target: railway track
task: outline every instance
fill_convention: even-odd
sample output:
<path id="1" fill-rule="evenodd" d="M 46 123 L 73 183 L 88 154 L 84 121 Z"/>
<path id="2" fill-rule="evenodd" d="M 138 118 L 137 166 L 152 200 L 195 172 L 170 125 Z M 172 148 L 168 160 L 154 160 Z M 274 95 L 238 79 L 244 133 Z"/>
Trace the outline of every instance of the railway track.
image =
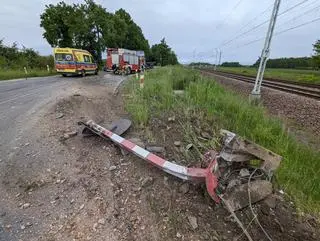
<path id="1" fill-rule="evenodd" d="M 318 100 L 320 100 L 320 85 L 318 84 L 299 83 L 291 81 L 280 80 L 276 79 L 264 79 L 262 86 L 294 94 Z M 224 77 L 230 78 L 249 83 L 254 84 L 255 80 L 255 78 L 254 77 L 250 77 L 243 75 L 228 73 L 220 71 L 210 71 L 201 69 L 200 71 L 204 73 L 208 73 L 218 75 Z"/>

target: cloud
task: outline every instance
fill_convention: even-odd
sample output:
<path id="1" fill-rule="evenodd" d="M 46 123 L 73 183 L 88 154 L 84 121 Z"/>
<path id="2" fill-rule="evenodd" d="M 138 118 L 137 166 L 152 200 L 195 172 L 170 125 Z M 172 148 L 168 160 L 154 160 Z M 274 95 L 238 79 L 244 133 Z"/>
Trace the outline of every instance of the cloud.
<path id="1" fill-rule="evenodd" d="M 120 8 L 127 10 L 134 20 L 142 29 L 145 36 L 151 44 L 157 43 L 164 37 L 182 62 L 199 61 L 215 61 L 215 49 L 220 46 L 223 52 L 222 61 L 238 61 L 249 64 L 255 61 L 260 54 L 263 44 L 263 40 L 248 45 L 253 40 L 265 37 L 267 24 L 238 38 L 222 48 L 221 44 L 262 22 L 270 18 L 273 1 L 263 0 L 226 0 L 222 1 L 214 0 L 129 0 L 106 1 L 98 0 L 96 2 L 101 4 L 109 11 L 113 12 Z M 37 50 L 43 54 L 50 54 L 52 50 L 48 44 L 42 37 L 43 31 L 40 27 L 40 15 L 43 11 L 46 4 L 55 4 L 60 1 L 35 0 L 31 1 L 18 0 L 6 2 L 0 10 L 0 26 L 2 35 L 0 38 L 5 38 L 5 42 L 9 43 L 15 41 Z M 275 37 L 272 44 L 271 57 L 308 56 L 312 53 L 312 45 L 319 36 L 317 27 L 319 23 L 313 23 Z M 317 6 L 314 0 L 300 6 L 279 17 L 276 31 L 280 31 L 300 24 L 316 18 L 319 12 L 311 10 Z M 280 12 L 293 6 L 302 0 L 291 0 L 282 3 Z M 78 3 L 82 1 L 70 1 L 66 3 Z M 308 10 L 308 14 L 300 15 Z M 247 24 L 247 28 L 241 28 Z M 301 15 L 295 19 L 293 17 Z"/>

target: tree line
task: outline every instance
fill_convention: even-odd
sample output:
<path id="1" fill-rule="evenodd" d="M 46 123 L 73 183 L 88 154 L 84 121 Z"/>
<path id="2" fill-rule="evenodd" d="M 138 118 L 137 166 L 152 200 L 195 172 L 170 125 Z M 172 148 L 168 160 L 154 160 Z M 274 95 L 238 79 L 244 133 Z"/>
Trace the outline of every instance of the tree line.
<path id="1" fill-rule="evenodd" d="M 100 64 L 102 59 L 102 53 L 108 48 L 124 48 L 134 50 L 144 50 L 147 60 L 156 62 L 162 65 L 174 64 L 178 63 L 176 55 L 163 38 L 159 44 L 154 44 L 151 48 L 141 29 L 133 20 L 130 15 L 124 9 L 120 9 L 113 13 L 108 12 L 105 8 L 91 0 L 85 0 L 82 4 L 68 4 L 61 2 L 55 5 L 51 4 L 47 5 L 40 17 L 41 21 L 40 25 L 44 30 L 43 36 L 52 47 L 67 47 L 84 49 L 89 51 Z"/>
<path id="2" fill-rule="evenodd" d="M 301 69 L 313 69 L 315 66 L 315 64 L 312 57 L 299 57 L 295 58 L 291 57 L 292 58 L 285 58 L 269 59 L 267 62 L 266 67 L 269 68 L 282 68 Z M 260 58 L 251 66 L 254 67 L 259 67 L 260 62 Z"/>
<path id="3" fill-rule="evenodd" d="M 0 40 L 0 70 L 13 69 L 20 69 L 24 67 L 30 68 L 34 68 L 45 69 L 48 65 L 52 68 L 54 64 L 53 56 L 42 56 L 36 51 L 31 48 L 27 48 L 25 47 L 19 48 L 17 42 L 10 45 L 6 45 L 3 40 Z"/>
<path id="4" fill-rule="evenodd" d="M 298 57 L 284 58 L 268 59 L 266 66 L 268 68 L 281 68 L 302 69 L 314 69 L 319 70 L 320 68 L 320 40 L 317 40 L 313 45 L 313 53 L 312 57 Z M 220 65 L 223 67 L 242 67 L 245 65 L 242 65 L 238 62 L 224 62 Z M 189 65 L 194 66 L 204 65 L 208 66 L 212 65 L 213 66 L 215 64 L 206 63 L 202 62 L 198 62 L 196 63 L 192 63 Z M 257 61 L 252 65 L 250 66 L 253 67 L 258 68 L 260 63 L 260 56 Z"/>

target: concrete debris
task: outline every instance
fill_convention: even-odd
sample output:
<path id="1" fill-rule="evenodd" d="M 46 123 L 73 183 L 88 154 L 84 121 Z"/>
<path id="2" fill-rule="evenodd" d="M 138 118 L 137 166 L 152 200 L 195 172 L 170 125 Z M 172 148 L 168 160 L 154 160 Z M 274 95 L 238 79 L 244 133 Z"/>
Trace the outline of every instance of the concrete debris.
<path id="1" fill-rule="evenodd" d="M 169 117 L 168 120 L 170 122 L 174 122 L 175 120 L 175 116 L 171 116 L 173 117 Z"/>
<path id="2" fill-rule="evenodd" d="M 158 153 L 162 153 L 166 150 L 162 147 L 158 146 L 147 146 L 146 149 L 151 152 Z"/>
<path id="3" fill-rule="evenodd" d="M 65 116 L 64 115 L 63 113 L 57 113 L 56 115 L 56 119 L 59 119 Z"/>
<path id="4" fill-rule="evenodd" d="M 179 141 L 174 141 L 174 145 L 178 147 L 181 146 L 181 142 Z"/>
<path id="5" fill-rule="evenodd" d="M 184 183 L 179 187 L 179 191 L 184 194 L 188 193 L 190 188 L 189 183 L 186 182 Z"/>
<path id="6" fill-rule="evenodd" d="M 196 217 L 189 215 L 188 218 L 189 223 L 194 230 L 198 228 L 197 219 Z"/>
<path id="7" fill-rule="evenodd" d="M 244 162 L 252 160 L 261 160 L 262 162 L 261 168 L 266 172 L 270 173 L 274 171 L 279 167 L 282 157 L 265 148 L 250 141 L 242 138 L 233 133 L 226 130 L 221 130 L 221 133 L 224 137 L 224 146 L 223 151 L 220 152 L 220 156 L 226 161 L 233 162 Z"/>
<path id="8" fill-rule="evenodd" d="M 26 203 L 22 205 L 22 208 L 25 209 L 29 208 L 31 205 L 30 203 Z"/>
<path id="9" fill-rule="evenodd" d="M 243 168 L 240 170 L 240 174 L 239 172 L 240 177 L 246 177 L 250 176 L 250 173 L 248 169 L 247 168 Z"/>
<path id="10" fill-rule="evenodd" d="M 109 171 L 113 171 L 117 169 L 117 167 L 115 166 L 110 166 L 109 169 Z"/>
<path id="11" fill-rule="evenodd" d="M 275 195 L 270 195 L 263 201 L 269 208 L 274 209 L 276 207 L 277 199 Z"/>
<path id="12" fill-rule="evenodd" d="M 64 133 L 63 138 L 64 140 L 65 138 L 65 140 L 75 136 L 79 133 L 77 131 L 73 131 L 71 132 Z"/>
<path id="13" fill-rule="evenodd" d="M 104 225 L 105 224 L 105 220 L 106 219 L 102 218 L 98 220 L 98 224 Z"/>
<path id="14" fill-rule="evenodd" d="M 241 181 L 238 179 L 231 179 L 233 180 L 229 181 L 227 188 L 228 189 L 230 189 L 238 185 L 241 185 Z"/>
<path id="15" fill-rule="evenodd" d="M 223 196 L 224 201 L 227 206 L 231 211 L 235 211 L 243 208 L 248 206 L 249 204 L 248 189 L 248 183 L 244 183 L 246 184 L 239 185 L 227 190 Z M 272 185 L 269 181 L 263 180 L 262 180 L 251 181 L 249 191 L 250 189 L 251 202 L 252 204 L 264 199 L 265 198 L 272 193 Z"/>
<path id="16" fill-rule="evenodd" d="M 32 223 L 31 222 L 27 222 L 26 225 L 26 227 L 28 227 L 32 226 Z"/>
<path id="17" fill-rule="evenodd" d="M 183 236 L 178 232 L 177 231 L 176 236 L 177 238 L 181 238 Z"/>
<path id="18" fill-rule="evenodd" d="M 152 177 L 148 177 L 144 179 L 143 179 L 141 183 L 141 187 L 145 187 L 153 183 L 153 178 Z"/>
<path id="19" fill-rule="evenodd" d="M 96 232 L 97 231 L 98 223 L 94 223 L 93 226 L 93 231 Z"/>

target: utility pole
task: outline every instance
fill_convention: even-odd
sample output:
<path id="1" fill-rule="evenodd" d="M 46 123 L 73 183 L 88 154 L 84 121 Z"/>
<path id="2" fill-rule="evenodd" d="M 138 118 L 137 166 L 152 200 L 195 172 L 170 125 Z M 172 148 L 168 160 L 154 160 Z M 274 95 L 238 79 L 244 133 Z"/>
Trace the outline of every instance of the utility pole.
<path id="1" fill-rule="evenodd" d="M 250 96 L 253 99 L 260 99 L 261 95 L 261 87 L 265 70 L 266 64 L 270 54 L 270 47 L 273 34 L 276 22 L 279 9 L 281 0 L 275 0 L 273 10 L 270 21 L 264 45 L 264 47 L 261 54 L 260 63 L 258 71 L 255 82 L 255 84 Z"/>
<path id="2" fill-rule="evenodd" d="M 218 59 L 218 50 L 216 47 L 215 51 L 216 50 L 215 56 L 216 58 L 215 62 L 214 71 L 218 70 L 217 69 Z"/>
<path id="3" fill-rule="evenodd" d="M 220 66 L 221 64 L 221 60 L 222 52 L 220 48 L 219 59 L 218 65 Z"/>

